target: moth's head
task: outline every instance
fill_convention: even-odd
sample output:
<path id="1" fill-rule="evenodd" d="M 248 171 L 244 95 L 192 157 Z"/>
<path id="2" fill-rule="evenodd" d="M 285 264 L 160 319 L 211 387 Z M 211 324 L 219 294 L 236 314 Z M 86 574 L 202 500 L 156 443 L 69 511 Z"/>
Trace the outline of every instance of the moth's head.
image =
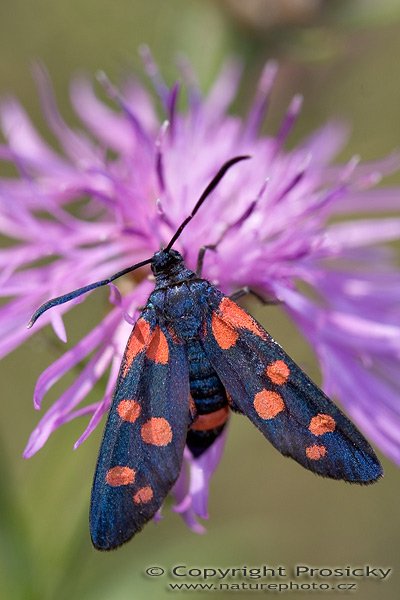
<path id="1" fill-rule="evenodd" d="M 156 275 L 167 272 L 172 268 L 175 267 L 183 262 L 183 259 L 180 253 L 173 249 L 168 250 L 161 250 L 155 253 L 152 258 L 151 267 L 153 274 Z"/>

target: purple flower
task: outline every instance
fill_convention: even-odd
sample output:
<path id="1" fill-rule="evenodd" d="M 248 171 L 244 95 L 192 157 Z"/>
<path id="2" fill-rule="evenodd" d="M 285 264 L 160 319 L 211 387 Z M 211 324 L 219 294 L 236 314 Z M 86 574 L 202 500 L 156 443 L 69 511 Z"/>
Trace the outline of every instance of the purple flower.
<path id="1" fill-rule="evenodd" d="M 228 174 L 179 239 L 176 248 L 184 254 L 187 266 L 194 268 L 200 246 L 221 240 L 215 253 L 207 254 L 203 274 L 226 294 L 247 285 L 263 294 L 276 296 L 314 348 L 321 365 L 325 390 L 339 400 L 358 426 L 393 460 L 400 463 L 400 385 L 398 379 L 400 348 L 400 274 L 391 242 L 400 236 L 400 219 L 393 214 L 398 210 L 400 189 L 392 187 L 376 188 L 382 177 L 400 167 L 398 155 L 368 165 L 355 157 L 343 166 L 329 164 L 346 139 L 345 127 L 335 122 L 328 123 L 290 152 L 283 147 L 301 108 L 301 97 L 295 96 L 275 137 L 259 135 L 276 72 L 276 65 L 269 62 L 262 73 L 254 100 L 245 119 L 227 113 L 238 87 L 239 67 L 234 63 L 226 64 L 207 96 L 202 96 L 190 66 L 181 63 L 181 73 L 188 100 L 185 112 L 177 109 L 181 85 L 166 86 L 147 51 L 144 63 L 162 107 L 159 116 L 152 95 L 134 78 L 118 90 L 102 75 L 101 82 L 115 109 L 98 99 L 86 78 L 74 81 L 70 98 L 86 132 L 70 129 L 58 113 L 46 73 L 40 68 L 36 73 L 46 119 L 62 150 L 57 153 L 41 139 L 21 105 L 14 99 L 3 100 L 0 109 L 1 124 L 6 141 L 0 148 L 0 157 L 16 166 L 19 176 L 0 179 L 0 232 L 11 240 L 9 246 L 0 250 L 2 296 L 8 299 L 0 309 L 0 355 L 5 355 L 49 322 L 60 340 L 67 341 L 62 316 L 72 305 L 67 303 L 46 313 L 31 330 L 25 329 L 31 315 L 43 301 L 105 277 L 150 256 L 169 239 L 222 163 L 239 154 L 250 154 L 253 158 Z M 28 442 L 23 456 L 32 457 L 59 426 L 79 416 L 87 421 L 75 449 L 90 435 L 109 407 L 127 337 L 152 288 L 151 280 L 123 280 L 124 294 L 111 285 L 111 309 L 97 326 L 42 373 L 35 388 L 34 407 L 39 410 L 47 391 L 76 365 L 84 365 L 78 376 L 42 417 Z M 201 530 L 196 517 L 207 517 L 208 482 L 221 457 L 225 435 L 197 461 L 186 450 L 184 467 L 174 490 L 177 503 L 175 509 L 196 532 Z M 94 384 L 105 377 L 105 396 L 94 403 L 86 403 Z"/>

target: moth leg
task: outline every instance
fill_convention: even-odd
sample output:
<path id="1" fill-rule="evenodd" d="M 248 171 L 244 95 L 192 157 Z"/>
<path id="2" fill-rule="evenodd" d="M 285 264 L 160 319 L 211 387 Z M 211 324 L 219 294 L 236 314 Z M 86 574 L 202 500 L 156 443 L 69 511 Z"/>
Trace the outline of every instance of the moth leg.
<path id="1" fill-rule="evenodd" d="M 251 295 L 255 297 L 258 301 L 264 305 L 277 305 L 282 304 L 282 301 L 272 297 L 268 297 L 262 296 L 255 291 L 250 288 L 246 286 L 238 290 L 228 297 L 235 301 L 240 298 L 246 295 Z"/>
<path id="2" fill-rule="evenodd" d="M 196 274 L 197 276 L 201 277 L 203 266 L 205 253 L 208 250 L 216 251 L 216 244 L 211 244 L 213 245 L 206 245 L 200 248 L 197 259 Z"/>

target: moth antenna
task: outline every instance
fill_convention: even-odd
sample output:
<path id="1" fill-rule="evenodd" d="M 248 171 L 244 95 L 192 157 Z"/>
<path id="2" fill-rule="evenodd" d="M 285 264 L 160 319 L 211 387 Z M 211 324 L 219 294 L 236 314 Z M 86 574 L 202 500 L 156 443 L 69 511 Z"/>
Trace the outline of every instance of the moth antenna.
<path id="1" fill-rule="evenodd" d="M 180 236 L 183 230 L 192 219 L 206 199 L 213 191 L 230 168 L 235 164 L 241 161 L 251 158 L 249 155 L 240 155 L 229 160 L 222 166 L 214 177 L 204 190 L 189 216 L 183 221 L 175 233 L 166 247 L 164 251 L 169 251 Z"/>
<path id="2" fill-rule="evenodd" d="M 46 311 L 55 306 L 61 305 L 97 288 L 107 285 L 122 276 L 152 262 L 152 257 L 126 268 L 105 279 L 77 289 L 64 295 L 51 299 L 40 306 L 32 316 L 26 328 L 31 328 L 39 317 Z M 250 155 L 243 155 L 232 158 L 222 166 L 203 192 L 190 214 L 181 224 L 173 236 L 164 251 L 169 251 L 184 229 L 197 212 L 205 200 L 212 192 L 229 169 L 235 164 L 243 160 L 249 159 Z"/>
<path id="3" fill-rule="evenodd" d="M 88 285 L 77 289 L 64 295 L 51 299 L 40 306 L 32 316 L 26 328 L 31 328 L 40 316 L 49 309 L 55 306 L 63 304 L 99 287 L 107 285 L 116 279 L 145 265 L 151 263 L 151 257 L 134 265 L 126 268 L 116 273 L 108 278 Z"/>

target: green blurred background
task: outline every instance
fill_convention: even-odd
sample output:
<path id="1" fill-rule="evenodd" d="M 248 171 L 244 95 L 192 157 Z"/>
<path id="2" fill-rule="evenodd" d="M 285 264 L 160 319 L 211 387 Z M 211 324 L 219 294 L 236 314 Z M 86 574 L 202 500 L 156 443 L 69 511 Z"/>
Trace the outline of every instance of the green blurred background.
<path id="1" fill-rule="evenodd" d="M 149 524 L 139 536 L 116 552 L 103 554 L 94 551 L 90 543 L 87 519 L 91 482 L 101 434 L 100 428 L 76 453 L 71 448 L 86 424 L 82 419 L 59 429 L 39 454 L 27 462 L 21 458 L 23 447 L 38 418 L 31 401 L 35 379 L 59 352 L 51 332 L 37 335 L 0 364 L 2 386 L 0 460 L 1 477 L 0 498 L 0 595 L 8 599 L 98 599 L 169 598 L 165 578 L 145 578 L 144 568 L 153 564 L 169 568 L 176 563 L 197 566 L 285 565 L 289 569 L 297 563 L 321 566 L 372 565 L 396 569 L 389 582 L 360 581 L 356 596 L 362 600 L 399 598 L 400 590 L 398 567 L 400 532 L 398 513 L 399 471 L 383 457 L 386 476 L 377 486 L 362 488 L 320 479 L 280 456 L 244 418 L 233 417 L 224 459 L 212 483 L 208 534 L 199 537 L 187 530 L 179 518 L 165 509 L 165 518 L 159 525 Z M 298 139 L 333 115 L 345 117 L 353 124 L 352 138 L 341 158 L 346 159 L 356 152 L 366 159 L 378 158 L 400 145 L 400 83 L 397 64 L 400 53 L 400 4 L 397 0 L 261 1 L 155 0 L 60 0 L 2 0 L 0 7 L 0 92 L 18 95 L 42 132 L 46 132 L 30 70 L 31 60 L 40 59 L 48 66 L 63 114 L 75 124 L 67 95 L 70 77 L 79 70 L 94 73 L 101 68 L 114 80 L 129 69 L 140 70 L 137 48 L 143 42 L 149 44 L 169 83 L 175 78 L 174 57 L 181 51 L 193 61 L 203 88 L 207 90 L 225 57 L 234 54 L 244 59 L 246 70 L 241 94 L 235 108 L 243 112 L 254 89 L 255 80 L 266 58 L 277 57 L 282 67 L 267 125 L 273 133 L 293 93 L 305 94 L 304 110 L 292 140 Z M 258 317 L 314 379 L 319 380 L 318 368 L 309 348 L 279 309 L 253 308 Z M 71 344 L 92 326 L 106 309 L 106 296 L 99 291 L 65 318 Z M 324 598 L 324 594 L 302 592 L 302 597 Z M 255 592 L 241 592 L 241 597 L 254 597 Z M 201 592 L 225 598 L 227 593 Z M 330 591 L 329 598 L 344 596 Z"/>

